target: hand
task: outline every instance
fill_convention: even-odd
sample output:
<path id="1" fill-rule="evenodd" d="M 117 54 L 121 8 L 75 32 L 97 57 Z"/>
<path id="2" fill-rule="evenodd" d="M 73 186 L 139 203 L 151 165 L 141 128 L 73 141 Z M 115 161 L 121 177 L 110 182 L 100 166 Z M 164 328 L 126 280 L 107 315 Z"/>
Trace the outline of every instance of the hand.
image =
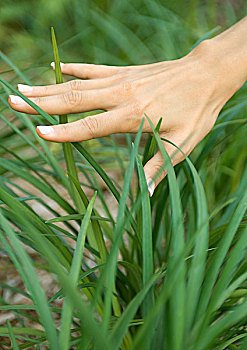
<path id="1" fill-rule="evenodd" d="M 106 112 L 63 125 L 37 127 L 38 135 L 46 140 L 58 142 L 69 142 L 82 141 L 117 133 L 133 133 L 137 132 L 144 114 L 148 115 L 155 127 L 162 116 L 160 136 L 169 140 L 181 147 L 187 156 L 212 128 L 222 107 L 236 90 L 226 84 L 217 67 L 217 72 L 214 64 L 205 58 L 210 56 L 210 41 L 205 41 L 183 58 L 176 60 L 146 65 L 123 67 L 117 67 L 83 64 L 61 64 L 62 73 L 79 78 L 62 84 L 46 86 L 26 86 L 19 84 L 19 90 L 49 114 L 66 114 L 77 113 L 101 109 Z M 156 186 L 166 174 L 165 171 L 154 183 L 150 182 L 163 164 L 163 159 L 159 151 L 146 164 L 144 170 L 151 194 Z M 12 108 L 20 112 L 38 114 L 18 96 L 10 96 L 9 102 Z M 164 142 L 165 147 L 174 165 L 182 161 L 184 157 L 171 144 Z M 143 132 L 153 132 L 146 118 L 144 122 Z"/>

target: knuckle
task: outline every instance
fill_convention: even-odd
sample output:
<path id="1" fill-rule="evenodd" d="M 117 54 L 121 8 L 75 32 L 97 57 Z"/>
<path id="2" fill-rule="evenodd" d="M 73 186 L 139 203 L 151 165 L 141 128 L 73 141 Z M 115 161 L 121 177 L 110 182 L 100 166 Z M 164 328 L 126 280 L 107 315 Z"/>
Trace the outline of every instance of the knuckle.
<path id="1" fill-rule="evenodd" d="M 159 157 L 158 156 L 158 160 L 156 157 L 156 161 L 153 165 L 153 168 L 156 172 L 160 170 L 160 169 L 164 164 L 164 159 L 161 157 L 163 156 Z"/>
<path id="2" fill-rule="evenodd" d="M 71 91 L 69 92 L 64 94 L 63 96 L 65 104 L 70 106 L 74 106 L 81 103 L 82 101 L 82 97 L 81 93 L 75 92 L 76 91 Z"/>
<path id="3" fill-rule="evenodd" d="M 86 127 L 89 133 L 91 139 L 96 137 L 96 131 L 98 130 L 99 126 L 99 122 L 97 118 L 88 116 L 87 118 L 81 120 L 83 127 Z"/>
<path id="4" fill-rule="evenodd" d="M 142 103 L 140 101 L 136 100 L 135 100 L 133 104 L 131 106 L 131 114 L 135 115 L 139 117 L 145 116 L 144 115 L 144 107 Z"/>
<path id="5" fill-rule="evenodd" d="M 42 102 L 41 97 L 35 97 L 33 100 L 34 103 L 38 105 L 41 104 L 41 100 Z"/>
<path id="6" fill-rule="evenodd" d="M 127 81 L 129 80 L 122 82 L 121 87 L 121 89 L 124 94 L 125 95 L 130 96 L 128 95 L 132 95 L 135 89 L 135 83 L 132 81 Z"/>
<path id="7" fill-rule="evenodd" d="M 49 86 L 43 86 L 42 89 L 43 91 L 41 92 L 45 95 L 49 95 Z"/>
<path id="8" fill-rule="evenodd" d="M 69 86 L 71 90 L 79 90 L 81 86 L 81 81 L 77 79 L 73 80 L 72 79 L 69 83 Z"/>

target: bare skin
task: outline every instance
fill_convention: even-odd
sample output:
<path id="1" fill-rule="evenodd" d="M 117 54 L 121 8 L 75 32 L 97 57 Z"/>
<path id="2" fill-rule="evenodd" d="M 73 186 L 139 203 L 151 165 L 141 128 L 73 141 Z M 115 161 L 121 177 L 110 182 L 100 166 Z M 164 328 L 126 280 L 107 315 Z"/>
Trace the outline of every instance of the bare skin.
<path id="1" fill-rule="evenodd" d="M 83 64 L 62 64 L 62 73 L 78 78 L 60 85 L 37 86 L 30 87 L 19 85 L 19 90 L 49 114 L 69 114 L 101 109 L 106 111 L 99 115 L 92 116 L 67 124 L 45 127 L 37 127 L 37 132 L 39 136 L 46 140 L 57 142 L 66 142 L 83 141 L 116 133 L 136 133 L 145 114 L 149 117 L 155 126 L 162 116 L 160 131 L 160 136 L 169 140 L 182 148 L 187 156 L 203 138 L 207 135 L 214 125 L 220 111 L 224 105 L 239 88 L 243 85 L 247 78 L 247 46 L 246 42 L 247 28 L 247 16 L 244 19 L 226 31 L 214 38 L 203 42 L 181 59 L 146 65 L 123 67 Z M 165 171 L 153 182 L 156 172 L 163 166 L 163 159 L 159 151 L 145 166 L 144 170 L 149 187 L 150 194 L 166 174 Z M 37 114 L 34 110 L 20 98 L 10 95 L 9 103 L 13 109 L 24 113 Z M 174 165 L 182 161 L 184 157 L 170 144 L 164 141 L 164 145 Z M 151 127 L 145 118 L 143 132 L 152 132 Z"/>

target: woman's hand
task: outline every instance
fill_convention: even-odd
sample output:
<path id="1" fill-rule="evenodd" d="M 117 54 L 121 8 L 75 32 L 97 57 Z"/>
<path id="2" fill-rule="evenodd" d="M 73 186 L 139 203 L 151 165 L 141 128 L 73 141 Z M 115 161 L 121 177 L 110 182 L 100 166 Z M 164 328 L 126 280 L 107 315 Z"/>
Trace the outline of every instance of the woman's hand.
<path id="1" fill-rule="evenodd" d="M 63 125 L 37 127 L 38 135 L 46 140 L 57 142 L 67 142 L 82 141 L 117 133 L 134 133 L 138 131 L 141 121 L 145 114 L 151 119 L 155 127 L 162 116 L 162 121 L 159 133 L 162 138 L 168 139 L 183 149 L 184 153 L 188 155 L 212 128 L 222 107 L 240 86 L 232 86 L 224 76 L 224 70 L 215 65 L 215 61 L 211 59 L 212 44 L 209 40 L 202 43 L 187 55 L 181 59 L 140 66 L 118 67 L 84 64 L 61 64 L 62 73 L 78 78 L 59 85 L 41 86 L 32 86 L 18 85 L 19 90 L 49 114 L 66 114 L 77 113 L 102 109 L 106 112 Z M 165 171 L 153 184 L 151 180 L 163 164 L 163 159 L 159 151 L 145 166 L 144 170 L 151 194 L 157 185 L 165 175 Z M 18 96 L 10 96 L 9 102 L 12 108 L 23 113 L 38 114 Z M 174 165 L 183 160 L 183 156 L 170 144 L 164 141 L 164 145 Z M 144 122 L 143 132 L 153 132 L 146 118 Z"/>

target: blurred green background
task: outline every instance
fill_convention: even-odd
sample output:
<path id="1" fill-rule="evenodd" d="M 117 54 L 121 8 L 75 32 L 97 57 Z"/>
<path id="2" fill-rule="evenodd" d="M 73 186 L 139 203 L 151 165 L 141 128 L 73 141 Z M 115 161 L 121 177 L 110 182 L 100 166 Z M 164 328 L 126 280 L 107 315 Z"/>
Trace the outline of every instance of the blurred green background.
<path id="1" fill-rule="evenodd" d="M 192 45 L 219 24 L 224 28 L 232 24 L 247 12 L 247 3 L 243 0 L 223 0 L 219 1 L 209 0 L 166 0 L 162 1 L 140 0 L 131 1 L 125 0 L 8 0 L 0 3 L 0 48 L 5 53 L 20 67 L 35 67 L 45 65 L 52 59 L 52 53 L 50 39 L 50 26 L 55 27 L 60 45 L 61 55 L 65 61 L 75 61 L 112 64 L 137 64 L 177 58 L 185 54 Z"/>

